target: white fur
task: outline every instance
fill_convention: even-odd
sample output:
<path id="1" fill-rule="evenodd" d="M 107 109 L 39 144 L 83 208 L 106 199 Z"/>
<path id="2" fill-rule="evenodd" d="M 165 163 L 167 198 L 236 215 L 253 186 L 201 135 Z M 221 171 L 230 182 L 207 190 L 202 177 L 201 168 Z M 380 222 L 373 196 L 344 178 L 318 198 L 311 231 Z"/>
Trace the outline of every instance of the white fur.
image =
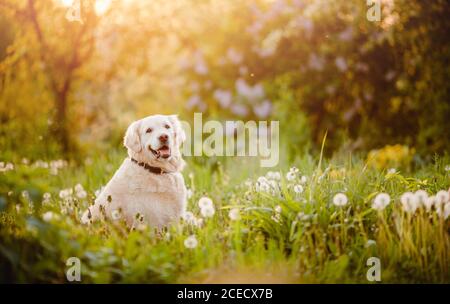
<path id="1" fill-rule="evenodd" d="M 161 228 L 176 220 L 185 213 L 186 201 L 186 189 L 183 177 L 180 173 L 184 166 L 184 162 L 181 157 L 180 147 L 185 138 L 185 134 L 176 115 L 154 115 L 134 122 L 129 126 L 124 139 L 124 144 L 128 151 L 129 158 L 126 158 L 120 167 L 105 187 L 93 205 L 82 216 L 82 223 L 89 223 L 104 215 L 109 218 L 113 218 L 121 209 L 121 217 L 125 219 L 129 226 L 135 226 L 141 223 L 136 218 L 136 214 L 143 216 L 143 222 L 152 227 Z M 165 159 L 157 156 L 149 149 L 158 150 L 163 145 L 158 138 L 164 134 L 169 137 L 166 145 L 170 147 L 170 157 Z M 140 162 L 144 162 L 151 166 L 158 167 L 170 173 L 160 174 L 152 173 L 131 161 L 131 157 Z M 103 213 L 100 209 L 100 205 L 105 209 Z M 151 129 L 150 134 L 146 131 Z"/>

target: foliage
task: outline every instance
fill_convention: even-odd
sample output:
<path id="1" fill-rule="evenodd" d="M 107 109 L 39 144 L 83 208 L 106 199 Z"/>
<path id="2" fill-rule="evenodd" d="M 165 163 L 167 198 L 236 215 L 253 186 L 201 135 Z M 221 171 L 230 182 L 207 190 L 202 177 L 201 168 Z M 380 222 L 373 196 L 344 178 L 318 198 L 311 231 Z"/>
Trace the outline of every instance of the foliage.
<path id="1" fill-rule="evenodd" d="M 105 184 L 121 161 L 124 153 L 113 153 L 88 160 L 82 167 L 77 168 L 70 164 L 61 164 L 57 174 L 51 174 L 52 166 L 15 164 L 14 169 L 1 173 L 0 254 L 1 280 L 5 282 L 66 282 L 65 273 L 68 268 L 64 262 L 70 257 L 80 257 L 82 265 L 82 282 L 240 282 L 357 282 L 366 283 L 366 260 L 373 256 L 380 258 L 382 282 L 449 282 L 449 220 L 438 214 L 434 207 L 429 211 L 422 205 L 413 213 L 406 212 L 398 198 L 403 192 L 424 189 L 430 194 L 449 187 L 448 159 L 441 159 L 410 174 L 388 173 L 367 167 L 358 158 L 344 163 L 322 161 L 323 171 L 310 156 L 297 160 L 297 168 L 263 173 L 252 160 L 236 159 L 226 165 L 215 163 L 198 165 L 190 163 L 185 174 L 186 182 L 193 194 L 189 200 L 188 209 L 192 216 L 166 230 L 158 232 L 138 223 L 132 232 L 119 220 L 97 222 L 90 226 L 80 224 L 80 214 L 93 200 L 96 190 Z M 381 192 L 388 192 L 393 200 L 383 211 L 374 210 L 372 205 L 376 195 Z M 213 217 L 206 217 L 197 202 L 204 196 L 211 197 L 215 211 Z M 333 197 L 338 193 L 345 193 L 349 202 L 344 206 L 334 206 Z M 249 173 L 236 170 L 246 163 Z M 185 243 L 193 235 L 198 244 Z"/>
<path id="2" fill-rule="evenodd" d="M 448 135 L 450 109 L 448 87 L 450 50 L 448 40 L 450 4 L 444 0 L 436 0 L 431 3 L 415 0 L 381 1 L 381 22 L 370 22 L 366 17 L 368 7 L 364 1 L 283 0 L 231 1 L 113 1 L 107 9 L 97 10 L 95 0 L 83 0 L 82 22 L 70 22 L 64 18 L 67 9 L 57 1 L 13 1 L 3 0 L 0 5 L 1 22 L 10 29 L 0 40 L 0 92 L 1 144 L 16 150 L 15 137 L 23 138 L 26 144 L 40 149 L 42 155 L 58 155 L 58 148 L 71 150 L 75 155 L 88 144 L 107 145 L 135 118 L 156 112 L 180 112 L 183 107 L 188 120 L 194 110 L 219 119 L 278 119 L 282 121 L 299 119 L 307 129 L 303 136 L 319 148 L 324 133 L 328 131 L 329 151 L 333 151 L 349 138 L 349 148 L 366 150 L 399 143 L 415 148 L 423 156 L 448 151 L 450 139 Z M 297 140 L 298 130 L 286 126 L 282 131 L 293 140 Z M 312 146 L 300 139 L 301 147 Z"/>

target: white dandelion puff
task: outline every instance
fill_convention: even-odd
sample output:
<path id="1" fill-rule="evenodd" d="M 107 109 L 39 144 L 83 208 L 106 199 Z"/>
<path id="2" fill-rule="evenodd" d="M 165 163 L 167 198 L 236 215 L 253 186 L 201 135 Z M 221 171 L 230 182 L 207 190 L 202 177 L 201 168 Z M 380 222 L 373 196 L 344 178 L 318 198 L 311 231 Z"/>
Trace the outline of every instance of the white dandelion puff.
<path id="1" fill-rule="evenodd" d="M 293 189 L 295 193 L 299 194 L 303 193 L 304 189 L 302 185 L 296 184 L 298 185 L 295 185 Z"/>
<path id="2" fill-rule="evenodd" d="M 366 243 L 365 246 L 367 248 L 372 246 L 376 246 L 376 241 L 374 240 L 369 239 Z"/>
<path id="3" fill-rule="evenodd" d="M 212 205 L 208 205 L 204 207 L 202 207 L 200 212 L 203 217 L 208 218 L 214 216 L 215 212 L 215 210 L 213 206 Z"/>
<path id="4" fill-rule="evenodd" d="M 333 204 L 340 207 L 343 206 L 344 206 L 348 203 L 348 199 L 346 195 L 343 193 L 337 193 L 333 198 Z"/>
<path id="5" fill-rule="evenodd" d="M 84 191 L 80 191 L 76 192 L 76 196 L 80 199 L 83 199 L 87 197 L 87 192 L 83 190 Z"/>
<path id="6" fill-rule="evenodd" d="M 42 216 L 42 217 L 45 222 L 49 222 L 55 218 L 55 214 L 53 212 L 49 211 L 47 212 L 45 212 Z"/>
<path id="7" fill-rule="evenodd" d="M 304 184 L 307 182 L 307 177 L 303 175 L 300 180 L 301 183 Z"/>
<path id="8" fill-rule="evenodd" d="M 197 247 L 198 243 L 197 239 L 196 239 L 195 235 L 192 235 L 190 236 L 184 240 L 184 246 L 189 249 L 193 249 Z"/>
<path id="9" fill-rule="evenodd" d="M 182 216 L 183 220 L 189 224 L 194 224 L 196 218 L 195 217 L 193 213 L 189 211 L 186 211 Z"/>
<path id="10" fill-rule="evenodd" d="M 411 192 L 407 192 L 402 195 L 400 200 L 404 211 L 410 213 L 414 213 L 416 210 L 418 206 L 418 201 L 416 196 Z"/>
<path id="11" fill-rule="evenodd" d="M 389 168 L 387 172 L 389 173 L 387 174 L 395 174 L 397 172 L 396 168 L 391 168 L 390 169 Z"/>
<path id="12" fill-rule="evenodd" d="M 292 171 L 290 171 L 286 174 L 286 178 L 288 181 L 292 181 L 295 180 L 296 177 L 296 173 Z"/>
<path id="13" fill-rule="evenodd" d="M 429 197 L 425 200 L 423 204 L 428 212 L 429 211 L 430 211 L 433 206 L 435 203 L 435 196 L 431 196 Z"/>
<path id="14" fill-rule="evenodd" d="M 424 206 L 428 198 L 428 193 L 426 191 L 422 190 L 417 190 L 415 193 L 416 199 L 417 197 L 418 206 Z"/>
<path id="15" fill-rule="evenodd" d="M 444 219 L 447 219 L 450 215 L 450 202 L 448 202 L 445 204 L 444 211 Z"/>
<path id="16" fill-rule="evenodd" d="M 228 216 L 229 214 L 229 218 L 233 221 L 236 221 L 240 219 L 240 212 L 238 208 L 234 208 L 230 210 Z"/>
<path id="17" fill-rule="evenodd" d="M 282 212 L 282 207 L 279 205 L 278 205 L 274 207 L 274 211 L 279 214 L 280 213 Z"/>
<path id="18" fill-rule="evenodd" d="M 84 191 L 84 189 L 82 185 L 78 183 L 74 188 L 75 192 L 80 192 Z"/>
<path id="19" fill-rule="evenodd" d="M 376 210 L 381 211 L 385 209 L 388 204 L 389 206 L 390 201 L 390 197 L 389 194 L 385 193 L 379 193 L 375 198 L 373 204 L 372 203 L 372 208 Z"/>
<path id="20" fill-rule="evenodd" d="M 203 208 L 208 207 L 213 207 L 213 201 L 208 197 L 201 197 L 198 202 L 198 206 L 203 209 Z"/>
<path id="21" fill-rule="evenodd" d="M 441 190 L 437 192 L 435 197 L 436 199 L 435 204 L 440 206 L 441 205 L 447 203 L 449 200 L 449 194 L 448 192 L 444 190 Z"/>
<path id="22" fill-rule="evenodd" d="M 280 180 L 281 178 L 281 176 L 279 172 L 277 172 L 269 171 L 268 173 L 267 171 L 266 177 L 267 175 L 267 179 L 272 180 Z"/>

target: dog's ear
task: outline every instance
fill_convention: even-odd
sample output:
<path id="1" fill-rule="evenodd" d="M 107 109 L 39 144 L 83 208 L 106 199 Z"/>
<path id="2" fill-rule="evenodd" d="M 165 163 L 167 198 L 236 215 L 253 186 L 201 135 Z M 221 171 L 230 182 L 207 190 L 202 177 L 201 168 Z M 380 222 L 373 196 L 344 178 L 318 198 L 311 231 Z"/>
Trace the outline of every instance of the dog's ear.
<path id="1" fill-rule="evenodd" d="M 140 120 L 132 123 L 128 128 L 125 135 L 124 140 L 124 146 L 128 148 L 137 153 L 141 151 L 142 147 L 140 141 L 139 130 L 140 124 Z"/>
<path id="2" fill-rule="evenodd" d="M 182 143 L 186 140 L 186 136 L 185 132 L 182 127 L 177 115 L 169 115 L 169 120 L 171 123 L 174 130 L 175 138 L 176 143 L 178 147 L 180 147 Z"/>

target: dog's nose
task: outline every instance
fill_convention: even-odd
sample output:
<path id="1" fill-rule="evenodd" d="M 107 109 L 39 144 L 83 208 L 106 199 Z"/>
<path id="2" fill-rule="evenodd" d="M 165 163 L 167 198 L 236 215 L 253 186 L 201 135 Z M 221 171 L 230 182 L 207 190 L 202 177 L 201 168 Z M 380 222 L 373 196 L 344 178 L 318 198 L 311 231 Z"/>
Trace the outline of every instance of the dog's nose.
<path id="1" fill-rule="evenodd" d="M 167 142 L 168 138 L 168 135 L 167 134 L 163 134 L 159 136 L 159 140 L 163 143 Z"/>

